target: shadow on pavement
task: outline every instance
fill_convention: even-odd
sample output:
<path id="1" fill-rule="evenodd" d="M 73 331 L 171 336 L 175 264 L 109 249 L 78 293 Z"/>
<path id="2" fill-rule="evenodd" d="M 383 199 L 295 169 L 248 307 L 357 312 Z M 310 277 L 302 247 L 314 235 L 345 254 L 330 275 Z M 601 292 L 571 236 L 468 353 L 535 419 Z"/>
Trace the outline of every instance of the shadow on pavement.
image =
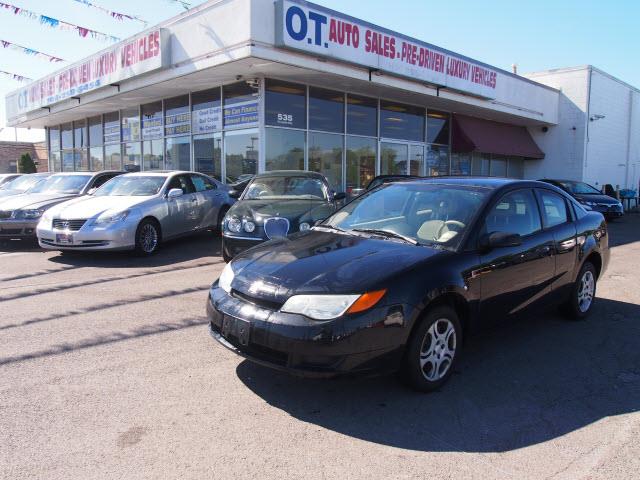
<path id="1" fill-rule="evenodd" d="M 529 317 L 485 331 L 469 340 L 456 373 L 441 391 L 427 395 L 413 392 L 396 381 L 395 377 L 365 378 L 342 378 L 324 381 L 297 378 L 243 361 L 237 368 L 237 376 L 249 388 L 271 405 L 302 421 L 363 440 L 405 449 L 426 451 L 504 452 L 551 440 L 609 416 L 634 412 L 640 409 L 640 351 L 637 340 L 640 335 L 640 306 L 599 298 L 590 319 L 580 322 L 570 322 L 552 313 Z"/>
<path id="2" fill-rule="evenodd" d="M 609 246 L 613 248 L 619 246 L 640 241 L 640 214 L 634 213 L 628 213 L 621 218 L 608 222 L 609 235 Z"/>

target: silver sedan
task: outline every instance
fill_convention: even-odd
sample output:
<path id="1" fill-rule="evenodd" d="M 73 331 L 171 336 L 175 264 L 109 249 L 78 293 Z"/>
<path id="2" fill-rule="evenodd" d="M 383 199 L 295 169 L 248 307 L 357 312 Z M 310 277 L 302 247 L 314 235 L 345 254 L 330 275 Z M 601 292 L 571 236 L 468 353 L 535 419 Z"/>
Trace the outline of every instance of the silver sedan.
<path id="1" fill-rule="evenodd" d="M 42 248 L 57 250 L 134 250 L 141 255 L 149 255 L 155 252 L 162 241 L 207 229 L 219 228 L 228 209 L 234 201 L 228 194 L 229 187 L 205 175 L 193 172 L 135 172 L 114 178 L 88 197 L 75 199 L 55 206 L 44 214 L 37 228 L 37 237 Z"/>

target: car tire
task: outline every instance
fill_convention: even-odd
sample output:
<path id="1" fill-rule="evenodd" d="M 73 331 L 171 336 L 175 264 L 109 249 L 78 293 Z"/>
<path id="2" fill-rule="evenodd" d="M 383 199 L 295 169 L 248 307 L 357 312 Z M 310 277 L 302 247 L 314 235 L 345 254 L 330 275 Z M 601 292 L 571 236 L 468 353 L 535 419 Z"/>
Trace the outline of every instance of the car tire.
<path id="1" fill-rule="evenodd" d="M 571 289 L 570 296 L 562 307 L 563 312 L 571 319 L 578 320 L 586 318 L 592 310 L 595 299 L 597 280 L 597 273 L 595 267 L 591 262 L 587 261 L 583 265 Z"/>
<path id="2" fill-rule="evenodd" d="M 414 389 L 423 392 L 431 392 L 439 389 L 449 378 L 452 374 L 459 357 L 462 344 L 462 328 L 457 314 L 454 309 L 448 306 L 442 305 L 428 310 L 411 336 L 405 352 L 404 363 L 401 374 L 405 382 Z"/>
<path id="3" fill-rule="evenodd" d="M 160 226 L 155 220 L 147 218 L 141 221 L 137 228 L 135 236 L 135 253 L 140 256 L 149 256 L 155 254 L 160 246 L 161 238 Z"/>

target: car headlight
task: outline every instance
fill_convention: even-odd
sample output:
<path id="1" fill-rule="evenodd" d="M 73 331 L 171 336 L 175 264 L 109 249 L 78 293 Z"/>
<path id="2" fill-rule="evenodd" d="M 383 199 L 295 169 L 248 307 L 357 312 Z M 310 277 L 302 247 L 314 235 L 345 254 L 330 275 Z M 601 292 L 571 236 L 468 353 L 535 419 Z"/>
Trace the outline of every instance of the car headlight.
<path id="1" fill-rule="evenodd" d="M 302 232 L 307 231 L 310 229 L 310 224 L 306 222 L 301 222 L 299 226 L 299 230 Z"/>
<path id="2" fill-rule="evenodd" d="M 32 219 L 36 219 L 41 217 L 43 214 L 45 210 L 43 209 L 26 209 L 24 210 L 20 210 L 15 212 L 16 218 Z"/>
<path id="3" fill-rule="evenodd" d="M 233 280 L 235 275 L 232 268 L 230 264 L 226 264 L 218 280 L 218 284 L 220 288 L 224 290 L 225 292 L 230 293 L 231 291 L 231 283 Z"/>
<path id="4" fill-rule="evenodd" d="M 127 210 L 113 214 L 109 213 L 107 214 L 103 214 L 94 220 L 93 225 L 103 225 L 117 223 L 117 222 L 125 220 L 128 216 L 130 212 L 131 211 Z"/>
<path id="5" fill-rule="evenodd" d="M 244 229 L 247 233 L 251 233 L 255 231 L 255 223 L 254 223 L 251 221 L 245 220 L 244 223 Z"/>
<path id="6" fill-rule="evenodd" d="M 580 200 L 580 204 L 581 203 L 584 205 L 590 206 L 591 207 L 596 206 L 596 203 L 591 201 L 584 200 Z"/>
<path id="7" fill-rule="evenodd" d="M 242 227 L 242 223 L 240 219 L 236 217 L 232 217 L 227 221 L 227 226 L 228 230 L 234 233 L 238 233 L 240 232 Z"/>
<path id="8" fill-rule="evenodd" d="M 295 295 L 289 298 L 281 308 L 281 312 L 300 314 L 316 320 L 328 320 L 339 317 L 347 313 L 358 313 L 369 309 L 375 305 L 385 294 L 387 290 L 379 290 L 362 294 L 346 295 Z"/>

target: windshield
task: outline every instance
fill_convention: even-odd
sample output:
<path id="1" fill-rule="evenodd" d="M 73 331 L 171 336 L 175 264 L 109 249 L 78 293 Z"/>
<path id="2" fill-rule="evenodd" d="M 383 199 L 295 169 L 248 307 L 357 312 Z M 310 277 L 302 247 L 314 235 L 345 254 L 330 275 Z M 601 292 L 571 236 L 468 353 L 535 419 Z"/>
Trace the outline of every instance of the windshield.
<path id="1" fill-rule="evenodd" d="M 386 185 L 377 190 L 369 192 L 357 198 L 330 217 L 317 228 L 330 227 L 360 233 L 385 236 L 383 231 L 392 232 L 394 237 L 402 237 L 420 244 L 441 245 L 451 248 L 457 248 L 465 232 L 470 225 L 486 199 L 488 190 L 474 187 L 424 183 L 401 183 Z"/>
<path id="2" fill-rule="evenodd" d="M 262 199 L 269 199 L 286 197 L 287 199 L 294 198 L 320 199 L 325 200 L 327 197 L 323 182 L 321 180 L 304 176 L 275 176 L 273 177 L 261 177 L 253 180 L 246 190 L 243 199 L 247 200 Z"/>
<path id="3" fill-rule="evenodd" d="M 94 196 L 152 196 L 157 195 L 165 182 L 167 177 L 163 176 L 119 176 L 112 179 L 106 183 L 94 193 Z"/>
<path id="4" fill-rule="evenodd" d="M 564 181 L 560 182 L 563 187 L 573 194 L 582 194 L 591 195 L 595 194 L 599 195 L 602 193 L 594 187 L 586 183 L 580 182 L 576 182 Z"/>
<path id="5" fill-rule="evenodd" d="M 89 175 L 53 175 L 31 189 L 28 193 L 43 193 L 78 194 L 86 185 L 91 178 Z"/>
<path id="6" fill-rule="evenodd" d="M 9 182 L 2 186 L 3 189 L 8 190 L 14 190 L 23 192 L 28 190 L 40 182 L 44 181 L 46 177 L 39 176 L 23 175 Z"/>

